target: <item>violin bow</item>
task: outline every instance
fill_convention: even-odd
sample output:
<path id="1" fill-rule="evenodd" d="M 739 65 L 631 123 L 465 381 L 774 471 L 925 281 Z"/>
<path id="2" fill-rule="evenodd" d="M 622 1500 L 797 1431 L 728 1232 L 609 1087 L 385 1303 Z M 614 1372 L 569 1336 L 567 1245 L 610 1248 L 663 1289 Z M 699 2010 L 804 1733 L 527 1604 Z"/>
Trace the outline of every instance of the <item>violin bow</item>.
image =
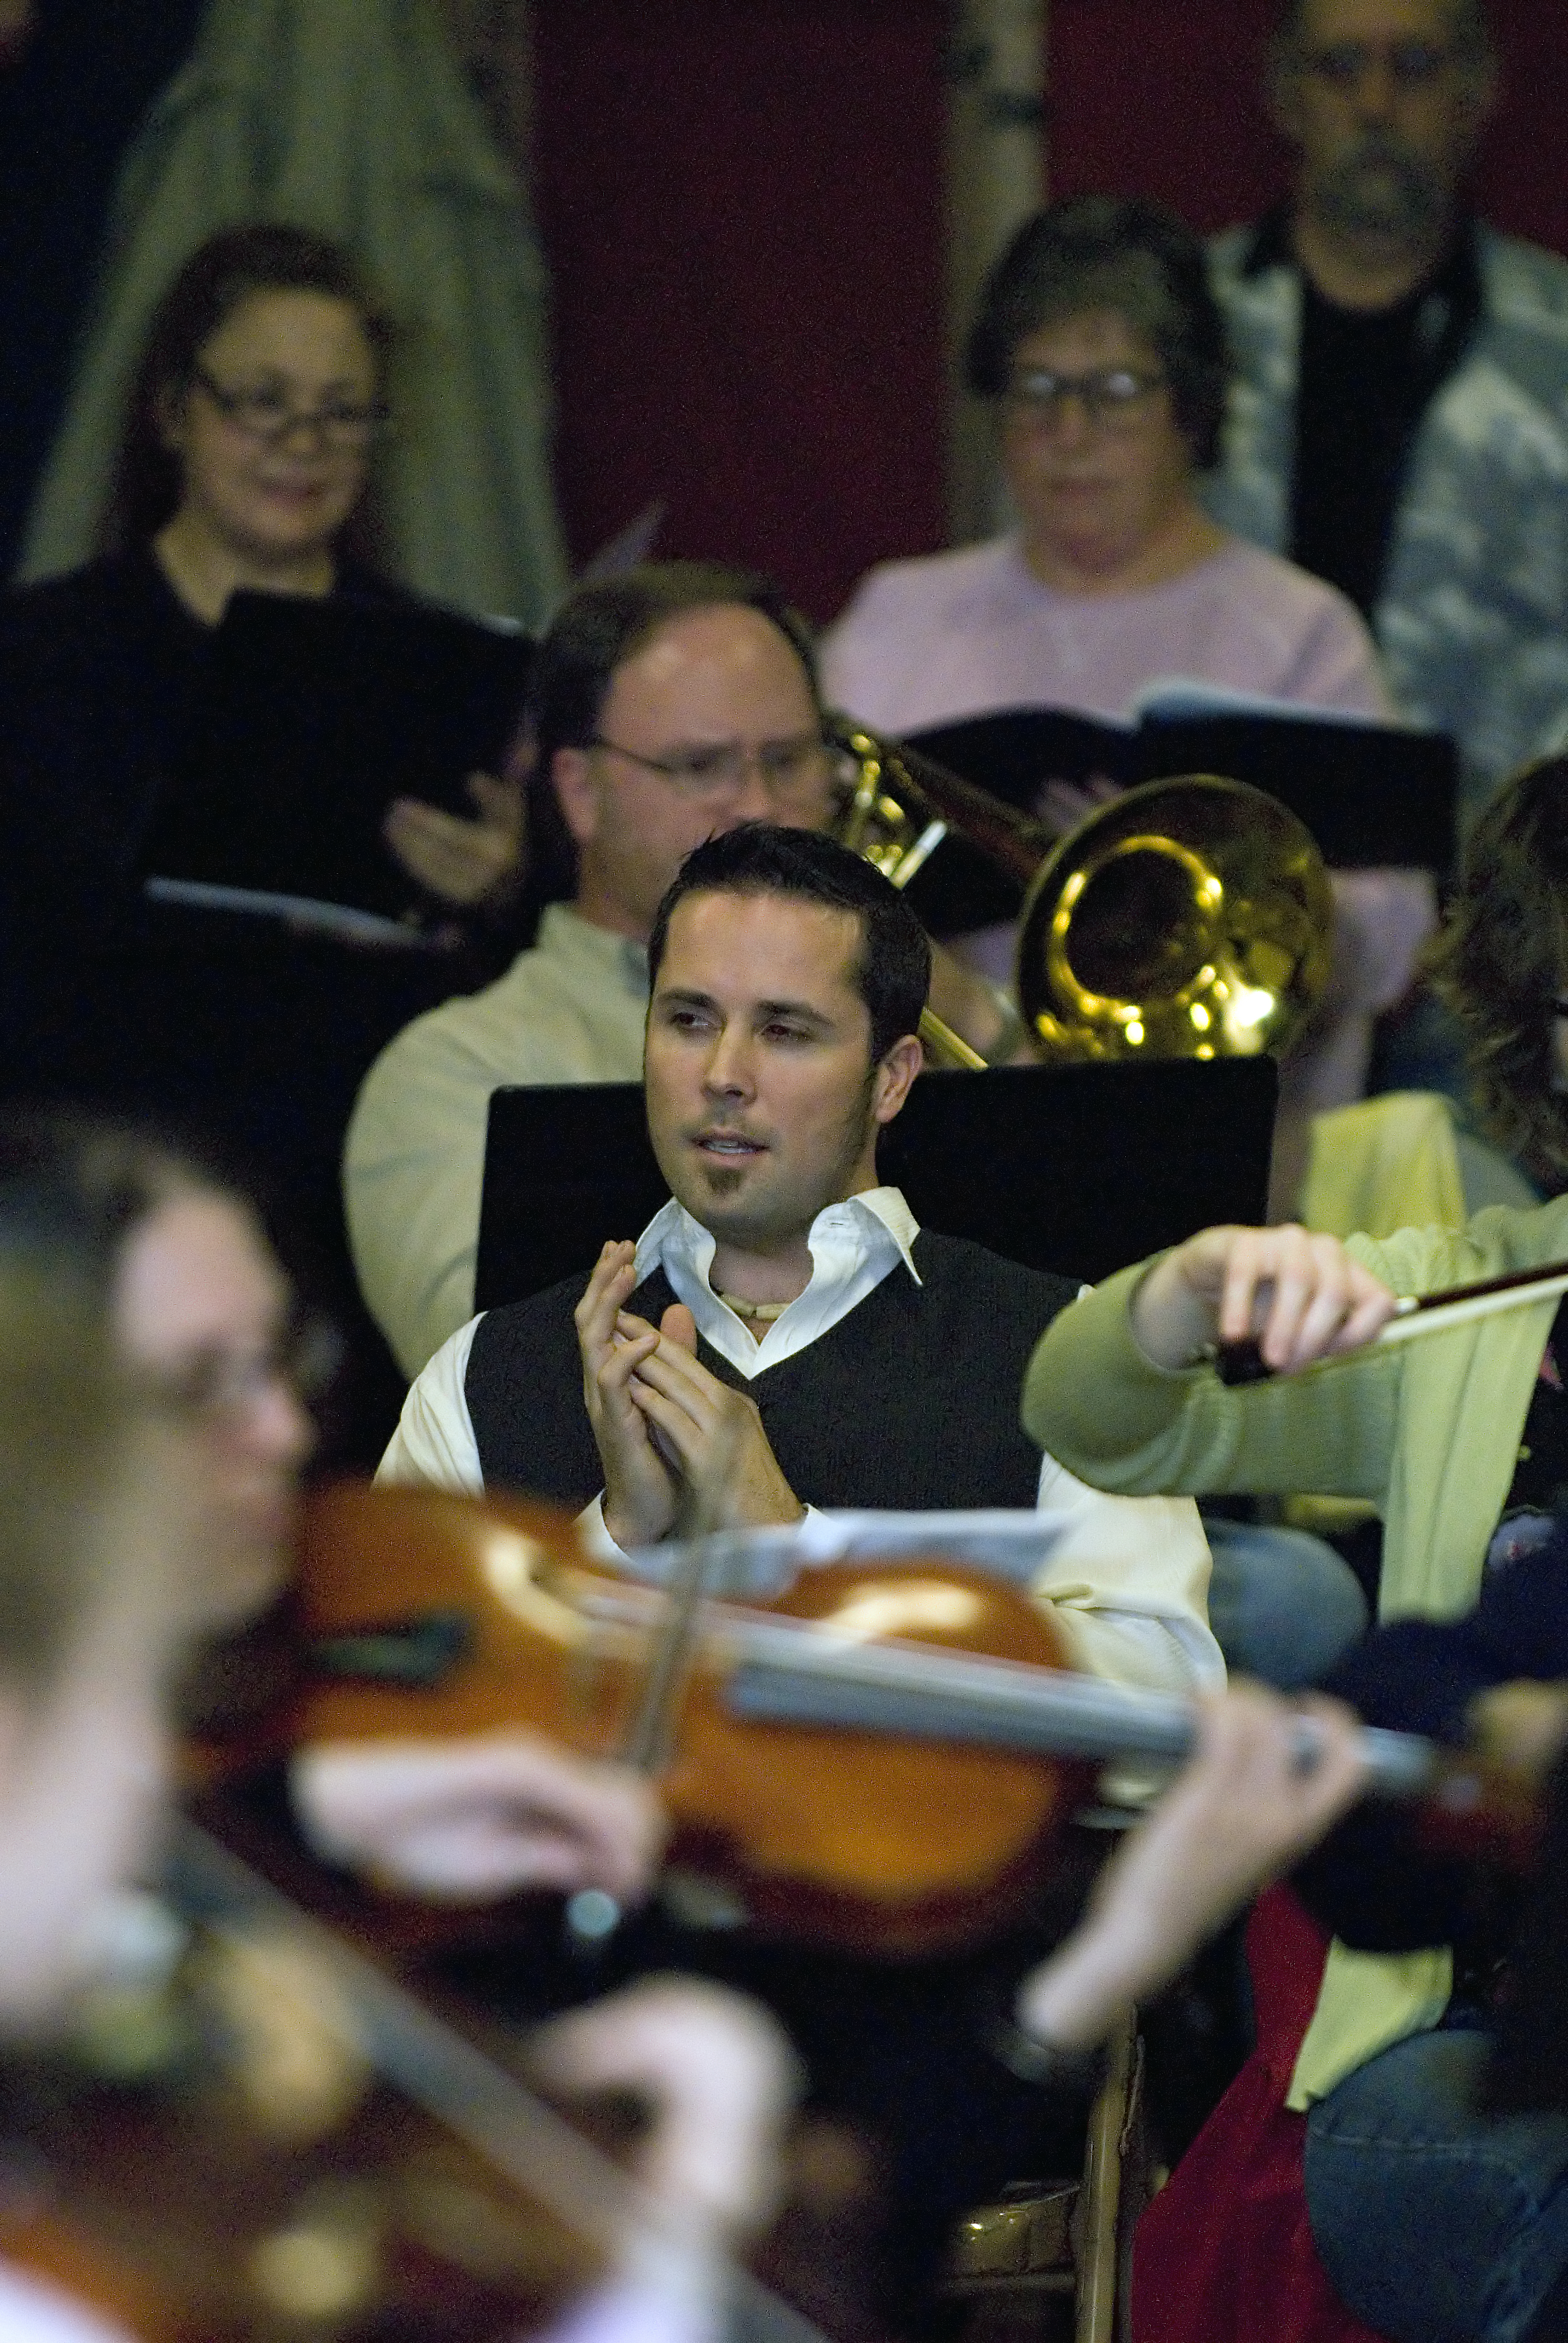
<path id="1" fill-rule="evenodd" d="M 1392 1346 L 1426 1334 L 1442 1332 L 1497 1314 L 1534 1304 L 1568 1292 L 1568 1262 L 1558 1262 L 1533 1271 L 1513 1272 L 1422 1295 L 1401 1296 L 1396 1302 L 1393 1315 L 1372 1342 L 1313 1363 L 1312 1373 L 1361 1356 L 1365 1349 Z M 1271 1379 L 1275 1372 L 1263 1361 L 1257 1339 L 1250 1336 L 1237 1342 L 1213 1344 L 1206 1353 L 1221 1382 L 1233 1387 Z"/>
<path id="2" fill-rule="evenodd" d="M 704 1598 L 719 1564 L 724 1542 L 714 1535 L 698 1535 L 684 1544 L 666 1595 L 660 1624 L 652 1643 L 638 1705 L 615 1761 L 654 1779 L 668 1763 L 673 1752 L 679 1703 L 697 1655 Z M 578 1956 L 598 1955 L 625 1916 L 618 1901 L 606 1891 L 598 1887 L 580 1890 L 568 1898 L 564 1915 L 568 1943 Z"/>

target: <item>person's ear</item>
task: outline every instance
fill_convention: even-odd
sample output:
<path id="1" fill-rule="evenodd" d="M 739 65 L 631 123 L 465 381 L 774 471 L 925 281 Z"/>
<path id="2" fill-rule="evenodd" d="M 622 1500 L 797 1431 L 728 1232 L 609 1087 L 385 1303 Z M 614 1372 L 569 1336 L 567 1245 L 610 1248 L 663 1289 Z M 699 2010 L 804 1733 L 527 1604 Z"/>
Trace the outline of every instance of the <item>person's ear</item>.
<path id="1" fill-rule="evenodd" d="M 578 850 L 592 844 L 598 831 L 600 816 L 599 793 L 588 749 L 564 747 L 553 753 L 549 779 L 568 830 Z"/>
<path id="2" fill-rule="evenodd" d="M 871 1109 L 873 1121 L 885 1127 L 900 1111 L 924 1062 L 921 1043 L 916 1035 L 906 1035 L 895 1042 L 877 1065 L 873 1080 Z"/>

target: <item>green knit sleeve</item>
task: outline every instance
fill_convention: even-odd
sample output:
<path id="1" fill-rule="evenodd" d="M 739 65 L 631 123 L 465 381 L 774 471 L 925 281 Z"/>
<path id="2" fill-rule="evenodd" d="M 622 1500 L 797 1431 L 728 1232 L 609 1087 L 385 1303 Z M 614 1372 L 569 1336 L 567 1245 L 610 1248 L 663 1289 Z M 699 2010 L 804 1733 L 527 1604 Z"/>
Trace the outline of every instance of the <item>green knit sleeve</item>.
<path id="1" fill-rule="evenodd" d="M 1131 1338 L 1128 1312 L 1132 1292 L 1151 1264 L 1141 1262 L 1080 1298 L 1058 1316 L 1037 1347 L 1027 1372 L 1022 1407 L 1024 1425 L 1040 1444 L 1081 1479 L 1119 1493 L 1318 1493 L 1383 1500 L 1394 1443 L 1401 1364 L 1399 1353 L 1370 1351 L 1344 1363 L 1244 1388 L 1228 1390 L 1207 1367 L 1170 1373 L 1151 1364 Z"/>

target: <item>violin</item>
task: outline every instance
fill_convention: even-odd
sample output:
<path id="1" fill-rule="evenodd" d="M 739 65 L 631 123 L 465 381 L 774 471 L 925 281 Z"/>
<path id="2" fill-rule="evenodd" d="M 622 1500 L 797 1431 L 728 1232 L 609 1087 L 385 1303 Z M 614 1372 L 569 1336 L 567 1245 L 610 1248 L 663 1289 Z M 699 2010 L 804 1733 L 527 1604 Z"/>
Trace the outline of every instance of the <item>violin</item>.
<path id="1" fill-rule="evenodd" d="M 674 1824 L 673 1863 L 699 1880 L 717 1916 L 885 1957 L 925 1956 L 984 1941 L 1025 1910 L 1051 1862 L 1054 1835 L 1091 1796 L 1100 1767 L 1113 1758 L 1173 1765 L 1190 1752 L 1197 1727 L 1193 1704 L 1071 1672 L 1048 1614 L 1003 1580 L 930 1551 L 943 1532 L 910 1517 L 910 1552 L 890 1561 L 833 1561 L 799 1572 L 773 1601 L 710 1591 L 740 1559 L 798 1550 L 796 1532 L 700 1540 L 678 1552 L 676 1583 L 667 1591 L 597 1569 L 565 1515 L 527 1501 L 342 1485 L 316 1493 L 305 1518 L 299 1591 L 313 1680 L 293 1720 L 306 1741 L 481 1733 L 526 1725 L 588 1755 L 640 1765 L 656 1778 Z M 1368 1728 L 1363 1742 L 1375 1793 L 1430 1802 L 1448 1837 L 1498 1812 L 1508 1844 L 1527 1847 L 1533 1810 L 1523 1793 L 1414 1736 Z M 1016 1516 L 1019 1536 L 1050 1537 L 1045 1519 Z"/>
<path id="2" fill-rule="evenodd" d="M 666 2307 L 685 2305 L 705 2327 L 716 2298 L 744 2310 L 747 2329 L 773 2343 L 822 2343 L 810 2324 L 681 2225 L 579 2130 L 360 1952 L 306 1916 L 196 1825 L 180 1822 L 160 1903 L 179 1951 L 166 1974 L 112 1983 L 60 2057 L 14 2060 L 4 2082 L 7 2128 L 26 2148 L 0 2161 L 0 2253 L 108 2314 L 146 2343 L 484 2343 L 537 2330 L 594 2286 L 627 2277 Z"/>
<path id="3" fill-rule="evenodd" d="M 875 1570 L 831 1565 L 804 1572 L 773 1602 L 725 1599 L 691 1582 L 668 1592 L 595 1567 L 568 1515 L 528 1501 L 343 1484 L 314 1493 L 305 1512 L 297 1594 L 311 1682 L 292 1719 L 296 1737 L 314 1742 L 393 1735 L 475 1734 L 526 1725 L 585 1755 L 632 1764 L 655 1778 L 676 1828 L 672 1856 L 683 1877 L 705 1881 L 709 1914 L 893 1958 L 983 1941 L 1025 1906 L 1048 1862 L 1051 1833 L 1084 1798 L 1092 1769 L 1044 1767 L 1028 1752 L 878 1729 L 823 1731 L 815 1717 L 791 1715 L 800 1674 L 850 1653 L 913 1654 L 930 1665 L 960 1654 L 1038 1677 L 1066 1664 L 1050 1618 L 1002 1582 L 935 1558 Z M 724 1540 L 685 1550 L 711 1563 Z"/>

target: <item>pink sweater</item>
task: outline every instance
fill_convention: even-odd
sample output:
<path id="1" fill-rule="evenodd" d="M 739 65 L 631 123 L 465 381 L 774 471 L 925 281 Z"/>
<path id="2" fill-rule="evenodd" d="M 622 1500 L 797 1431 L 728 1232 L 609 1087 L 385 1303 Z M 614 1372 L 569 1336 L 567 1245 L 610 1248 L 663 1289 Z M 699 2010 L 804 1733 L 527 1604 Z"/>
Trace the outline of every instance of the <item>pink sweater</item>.
<path id="1" fill-rule="evenodd" d="M 1190 678 L 1374 720 L 1392 713 L 1371 637 L 1352 605 L 1334 589 L 1278 557 L 1237 539 L 1177 579 L 1141 591 L 1095 598 L 1067 593 L 1040 584 L 1025 566 L 1017 538 L 1010 535 L 974 548 L 879 566 L 865 578 L 821 646 L 827 699 L 872 728 L 904 733 L 1016 707 L 1058 707 L 1100 717 L 1125 717 L 1140 691 L 1158 679 Z"/>

